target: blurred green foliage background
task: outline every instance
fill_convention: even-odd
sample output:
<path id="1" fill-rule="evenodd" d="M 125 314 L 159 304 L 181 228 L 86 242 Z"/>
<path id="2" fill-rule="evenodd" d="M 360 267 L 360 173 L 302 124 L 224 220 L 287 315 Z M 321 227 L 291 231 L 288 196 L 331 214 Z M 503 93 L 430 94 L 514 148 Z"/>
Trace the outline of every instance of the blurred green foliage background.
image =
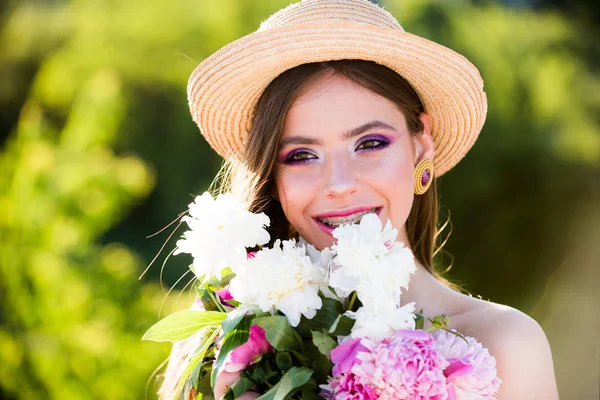
<path id="1" fill-rule="evenodd" d="M 190 292 L 182 289 L 190 279 L 184 255 L 169 259 L 161 275 L 162 255 L 141 280 L 137 280 L 166 240 L 166 255 L 174 246 L 175 237 L 167 242 L 169 230 L 147 239 L 183 212 L 194 195 L 205 191 L 222 163 L 202 138 L 188 113 L 186 94 L 187 78 L 197 63 L 227 43 L 255 30 L 261 21 L 290 2 L 285 0 L 183 0 L 172 2 L 149 0 L 20 0 L 0 3 L 0 399 L 155 399 L 156 384 L 150 375 L 168 355 L 169 347 L 140 341 L 143 332 L 165 314 L 190 305 Z M 476 145 L 460 164 L 439 180 L 444 216 L 451 215 L 452 233 L 437 261 L 440 271 L 450 267 L 448 278 L 485 299 L 514 306 L 536 318 L 544 328 L 552 346 L 561 399 L 598 399 L 600 372 L 600 86 L 597 12 L 582 1 L 484 1 L 383 0 L 379 3 L 395 15 L 406 30 L 458 50 L 480 68 L 489 102 L 488 119 Z"/>

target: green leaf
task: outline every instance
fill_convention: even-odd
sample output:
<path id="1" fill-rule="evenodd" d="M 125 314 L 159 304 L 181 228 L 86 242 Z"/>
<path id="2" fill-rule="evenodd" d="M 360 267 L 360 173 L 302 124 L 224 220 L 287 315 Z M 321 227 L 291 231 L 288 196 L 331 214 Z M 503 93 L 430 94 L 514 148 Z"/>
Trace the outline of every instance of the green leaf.
<path id="1" fill-rule="evenodd" d="M 450 321 L 448 316 L 445 314 L 440 314 L 442 315 L 435 316 L 432 321 L 432 325 L 436 328 L 439 329 L 443 329 L 447 327 Z"/>
<path id="2" fill-rule="evenodd" d="M 320 352 L 324 355 L 329 359 L 331 358 L 330 355 L 331 350 L 337 346 L 337 342 L 330 336 L 327 333 L 318 331 L 312 331 L 313 338 L 313 342 Z"/>
<path id="3" fill-rule="evenodd" d="M 306 383 L 308 382 L 314 371 L 304 367 L 294 367 L 284 374 L 284 375 L 278 383 L 266 393 L 258 398 L 258 400 L 285 400 L 289 394 Z"/>
<path id="4" fill-rule="evenodd" d="M 350 335 L 352 329 L 356 321 L 352 319 L 345 315 L 341 315 L 339 322 L 332 333 L 330 334 L 333 336 L 346 336 Z"/>
<path id="5" fill-rule="evenodd" d="M 192 385 L 192 387 L 196 387 L 199 380 L 200 374 L 203 364 L 202 359 L 193 369 L 189 375 L 188 380 Z M 198 354 L 199 352 L 194 355 L 199 357 Z M 192 361 L 196 361 L 194 360 L 189 360 Z"/>
<path id="6" fill-rule="evenodd" d="M 252 380 L 258 384 L 262 384 L 266 382 L 269 378 L 269 377 L 264 369 L 261 365 L 255 365 L 251 367 L 251 371 L 250 378 Z"/>
<path id="7" fill-rule="evenodd" d="M 322 298 L 323 304 L 321 308 L 312 319 L 307 319 L 303 317 L 298 327 L 298 331 L 303 337 L 308 338 L 312 337 L 312 330 L 323 331 L 323 330 L 328 331 L 333 328 L 332 336 L 345 336 L 349 335 L 354 324 L 355 321 L 343 315 L 346 310 L 344 308 L 342 302 L 332 299 L 326 298 Z"/>
<path id="8" fill-rule="evenodd" d="M 277 383 L 283 374 L 281 370 L 277 367 L 275 359 L 276 359 L 276 353 L 265 353 L 257 363 L 247 367 L 242 373 L 253 381 L 254 381 L 260 393 L 263 393 Z"/>
<path id="9" fill-rule="evenodd" d="M 306 339 L 304 345 L 304 350 L 301 358 L 307 357 L 310 361 L 310 367 L 314 372 L 316 379 L 320 382 L 327 382 L 328 377 L 331 376 L 332 372 L 333 364 L 329 358 L 322 354 L 313 342 L 312 339 Z M 304 361 L 300 358 L 298 358 L 299 361 Z M 303 363 L 303 365 L 307 365 Z"/>
<path id="10" fill-rule="evenodd" d="M 251 388 L 255 384 L 252 380 L 244 376 L 240 376 L 228 389 L 225 394 L 225 400 L 233 400 L 237 398 L 243 394 Z"/>
<path id="11" fill-rule="evenodd" d="M 415 313 L 416 318 L 415 319 L 415 329 L 417 329 L 422 330 L 424 327 L 424 321 L 426 317 L 423 313 L 423 309 L 422 308 L 419 312 Z"/>
<path id="12" fill-rule="evenodd" d="M 230 307 L 226 305 L 223 306 L 236 309 L 239 308 L 241 305 L 241 303 L 232 299 L 228 300 L 226 302 L 234 307 Z"/>
<path id="13" fill-rule="evenodd" d="M 178 385 L 174 393 L 179 393 L 183 389 L 185 384 L 189 377 L 197 366 L 202 362 L 206 353 L 209 348 L 214 342 L 219 333 L 219 329 L 215 329 L 211 334 L 206 336 L 202 341 L 197 351 L 188 364 L 184 370 L 182 374 Z"/>
<path id="14" fill-rule="evenodd" d="M 300 398 L 303 400 L 320 400 L 323 398 L 318 395 L 320 391 L 320 389 L 316 383 L 311 383 L 315 381 L 313 377 L 308 383 L 303 386 L 302 385 L 301 396 Z"/>
<path id="15" fill-rule="evenodd" d="M 231 280 L 235 275 L 229 267 L 225 267 L 221 272 L 221 279 L 218 279 L 214 276 L 205 283 L 215 290 L 219 290 L 229 284 Z"/>
<path id="16" fill-rule="evenodd" d="M 277 352 L 276 355 L 276 364 L 279 369 L 283 371 L 287 371 L 293 367 L 293 365 L 290 353 L 287 351 L 283 351 L 285 352 Z"/>
<path id="17" fill-rule="evenodd" d="M 234 329 L 236 328 L 239 323 L 246 314 L 248 310 L 241 308 L 239 308 L 227 314 L 227 316 L 222 322 L 222 327 L 224 335 L 226 335 Z"/>
<path id="18" fill-rule="evenodd" d="M 225 360 L 231 351 L 247 342 L 249 338 L 249 334 L 250 328 L 254 315 L 245 315 L 243 313 L 240 320 L 232 330 L 224 336 L 220 351 L 211 376 L 211 384 L 214 388 L 215 381 L 217 376 L 223 369 Z"/>
<path id="19" fill-rule="evenodd" d="M 306 342 L 303 347 L 305 351 L 290 351 L 290 352 L 298 362 L 294 364 L 300 363 L 302 367 L 303 366 L 310 368 L 312 367 L 314 359 L 312 358 L 310 354 L 306 352 Z M 315 352 L 317 355 L 322 356 L 314 344 L 310 343 L 308 344 L 310 344 L 312 348 L 316 349 Z"/>
<path id="20" fill-rule="evenodd" d="M 284 316 L 268 316 L 268 317 L 255 318 L 254 323 L 264 329 L 267 341 L 278 351 L 295 350 L 299 350 L 301 346 L 292 328 L 289 324 L 287 318 Z"/>
<path id="21" fill-rule="evenodd" d="M 218 327 L 228 314 L 219 312 L 194 310 L 183 310 L 172 314 L 161 320 L 150 328 L 143 336 L 141 340 L 150 340 L 160 342 L 168 341 L 171 342 L 181 341 L 189 337 L 201 329 L 212 327 Z"/>
<path id="22" fill-rule="evenodd" d="M 210 384 L 210 373 L 205 373 L 203 377 L 200 380 L 197 387 L 199 395 L 202 400 L 214 400 L 214 394 L 213 389 Z M 212 362 L 210 362 L 211 366 L 210 368 L 212 368 Z"/>
<path id="23" fill-rule="evenodd" d="M 220 311 L 218 306 L 215 302 L 215 295 L 211 293 L 211 289 L 206 284 L 197 288 L 197 293 L 206 311 Z"/>
<path id="24" fill-rule="evenodd" d="M 265 314 L 258 307 L 254 305 L 247 305 L 243 305 L 227 314 L 227 317 L 223 320 L 222 325 L 224 335 L 226 335 L 234 329 L 235 329 L 244 316 L 247 315 L 260 316 Z"/>

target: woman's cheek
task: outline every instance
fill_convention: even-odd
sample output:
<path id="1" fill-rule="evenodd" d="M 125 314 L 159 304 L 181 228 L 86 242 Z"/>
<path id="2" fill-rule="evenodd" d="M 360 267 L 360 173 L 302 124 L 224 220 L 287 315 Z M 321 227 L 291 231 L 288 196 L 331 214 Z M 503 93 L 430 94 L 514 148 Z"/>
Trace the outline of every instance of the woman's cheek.
<path id="1" fill-rule="evenodd" d="M 277 173 L 275 181 L 280 201 L 285 214 L 289 221 L 294 224 L 301 219 L 304 212 L 320 192 L 318 189 L 319 175 L 316 168 L 304 167 L 297 168 L 283 169 Z"/>
<path id="2" fill-rule="evenodd" d="M 410 213 L 414 199 L 414 185 L 412 172 L 411 172 L 410 167 L 399 170 L 395 178 L 395 185 L 391 185 L 390 204 L 391 204 L 390 217 L 392 223 L 396 228 L 400 229 L 406 222 Z"/>
<path id="3" fill-rule="evenodd" d="M 412 161 L 398 152 L 397 155 L 387 154 L 383 157 L 379 158 L 371 158 L 364 163 L 361 167 L 365 173 L 363 181 L 366 183 L 383 198 L 389 207 L 388 216 L 391 220 L 394 227 L 399 228 L 403 226 L 407 219 L 414 200 L 414 195 L 412 165 Z"/>

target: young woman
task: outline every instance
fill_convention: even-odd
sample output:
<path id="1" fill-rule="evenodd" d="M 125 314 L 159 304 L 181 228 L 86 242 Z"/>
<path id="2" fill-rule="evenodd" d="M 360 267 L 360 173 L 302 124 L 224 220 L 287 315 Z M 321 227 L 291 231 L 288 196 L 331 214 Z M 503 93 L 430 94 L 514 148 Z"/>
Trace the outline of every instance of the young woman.
<path id="1" fill-rule="evenodd" d="M 275 239 L 301 238 L 321 250 L 333 244 L 332 230 L 339 224 L 357 221 L 366 213 L 376 213 L 384 223 L 389 219 L 399 232 L 399 239 L 414 252 L 417 270 L 402 298 L 404 302 L 413 302 L 428 315 L 447 314 L 452 328 L 479 340 L 495 356 L 501 384 L 497 399 L 558 399 L 550 347 L 543 331 L 533 319 L 515 309 L 464 295 L 435 273 L 432 264 L 438 224 L 436 178 L 451 169 L 473 145 L 484 122 L 487 106 L 479 71 L 462 56 L 445 47 L 405 32 L 391 15 L 368 0 L 304 0 L 284 8 L 262 23 L 258 31 L 227 45 L 198 66 L 190 78 L 188 93 L 192 116 L 210 145 L 230 163 L 229 177 L 222 185 L 244 199 L 252 212 L 264 212 L 271 218 L 270 236 Z M 159 395 L 169 399 L 197 338 L 175 344 Z M 218 400 L 238 375 L 225 373 L 218 377 L 215 396 Z M 246 393 L 242 399 L 258 398 L 259 394 Z"/>

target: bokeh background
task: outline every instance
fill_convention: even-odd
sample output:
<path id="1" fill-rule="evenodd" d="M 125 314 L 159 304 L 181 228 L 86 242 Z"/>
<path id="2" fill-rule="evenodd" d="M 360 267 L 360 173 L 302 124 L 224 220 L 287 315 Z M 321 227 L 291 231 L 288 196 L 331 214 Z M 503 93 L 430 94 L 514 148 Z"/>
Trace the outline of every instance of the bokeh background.
<path id="1" fill-rule="evenodd" d="M 169 241 L 170 228 L 152 237 L 186 209 L 193 196 L 206 190 L 222 162 L 208 146 L 189 116 L 186 95 L 187 78 L 196 64 L 222 46 L 256 29 L 261 21 L 290 2 L 286 0 L 16 0 L 0 2 L 0 399 L 155 399 L 153 372 L 168 355 L 170 346 L 139 340 L 146 329 L 166 314 L 191 304 L 187 255 L 172 257 L 160 268 L 181 230 Z M 474 148 L 459 165 L 439 180 L 443 219 L 449 216 L 452 225 L 442 233 L 449 240 L 437 257 L 438 270 L 450 269 L 446 276 L 477 296 L 521 309 L 540 322 L 552 346 L 559 389 L 562 399 L 599 399 L 600 381 L 600 92 L 599 12 L 592 2 L 559 0 L 482 1 L 382 0 L 378 2 L 397 17 L 405 29 L 460 51 L 481 69 L 489 102 L 488 119 Z M 165 250 L 142 279 L 138 278 L 166 241 Z"/>

